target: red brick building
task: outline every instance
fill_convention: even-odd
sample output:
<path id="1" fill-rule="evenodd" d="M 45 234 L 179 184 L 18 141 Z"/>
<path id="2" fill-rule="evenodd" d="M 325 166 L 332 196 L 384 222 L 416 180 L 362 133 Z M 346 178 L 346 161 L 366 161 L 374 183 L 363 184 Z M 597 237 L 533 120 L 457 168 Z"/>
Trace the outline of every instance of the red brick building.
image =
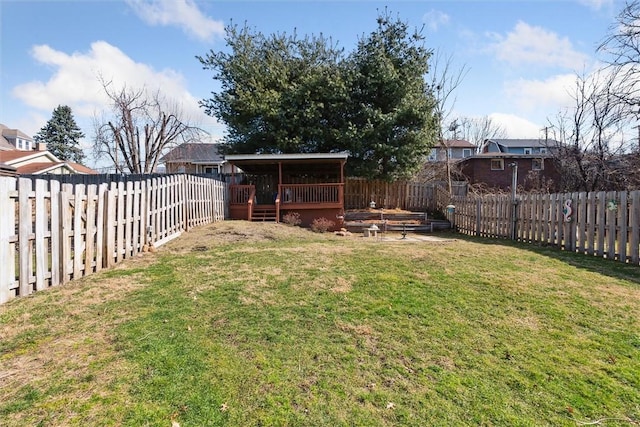
<path id="1" fill-rule="evenodd" d="M 554 158 L 550 154 L 542 153 L 533 155 L 526 154 L 498 153 L 494 152 L 480 154 L 461 160 L 458 164 L 459 171 L 471 185 L 482 184 L 488 188 L 492 189 L 511 190 L 514 171 L 514 165 L 517 165 L 517 185 L 527 190 L 543 188 L 553 191 L 558 189 L 560 175 Z"/>

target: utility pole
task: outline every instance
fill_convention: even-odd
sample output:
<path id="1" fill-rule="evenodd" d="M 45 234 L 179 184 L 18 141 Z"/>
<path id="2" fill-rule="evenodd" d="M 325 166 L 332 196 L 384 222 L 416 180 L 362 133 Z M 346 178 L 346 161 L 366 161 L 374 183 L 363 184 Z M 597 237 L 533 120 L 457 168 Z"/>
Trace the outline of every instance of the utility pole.
<path id="1" fill-rule="evenodd" d="M 548 136 L 549 130 L 553 127 L 551 126 L 544 126 L 546 127 L 542 128 L 542 131 L 544 131 L 545 139 L 545 146 L 549 145 L 548 144 Z"/>

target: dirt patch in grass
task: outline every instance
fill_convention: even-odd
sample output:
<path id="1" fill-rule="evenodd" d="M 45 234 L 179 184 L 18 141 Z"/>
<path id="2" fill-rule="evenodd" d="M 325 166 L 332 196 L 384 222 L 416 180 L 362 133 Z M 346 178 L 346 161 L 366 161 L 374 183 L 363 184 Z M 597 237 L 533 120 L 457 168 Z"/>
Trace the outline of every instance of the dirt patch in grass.
<path id="1" fill-rule="evenodd" d="M 300 238 L 308 238 L 311 231 L 298 227 L 281 224 L 238 221 L 221 221 L 197 228 L 183 234 L 159 249 L 174 252 L 198 252 L 207 250 L 224 244 L 271 241 Z"/>

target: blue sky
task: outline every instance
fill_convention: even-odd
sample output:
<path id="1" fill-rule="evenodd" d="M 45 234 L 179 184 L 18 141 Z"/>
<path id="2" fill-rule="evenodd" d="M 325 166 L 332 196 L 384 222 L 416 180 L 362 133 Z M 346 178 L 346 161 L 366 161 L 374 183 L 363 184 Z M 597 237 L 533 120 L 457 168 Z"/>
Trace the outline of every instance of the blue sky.
<path id="1" fill-rule="evenodd" d="M 452 116 L 488 117 L 505 128 L 510 138 L 538 138 L 549 118 L 572 103 L 568 94 L 576 72 L 590 72 L 599 66 L 596 49 L 624 5 L 620 0 L 455 1 L 267 1 L 128 0 L 118 1 L 0 0 L 0 123 L 33 136 L 50 119 L 53 109 L 59 105 L 68 105 L 86 136 L 82 144 L 89 146 L 93 132 L 92 119 L 107 110 L 107 103 L 98 79 L 100 75 L 118 85 L 153 88 L 159 87 L 166 96 L 180 103 L 185 114 L 216 138 L 223 135 L 225 129 L 196 105 L 218 87 L 210 71 L 204 70 L 194 56 L 225 49 L 224 26 L 232 22 L 248 25 L 264 33 L 281 32 L 330 36 L 349 52 L 353 49 L 359 37 L 375 30 L 378 11 L 386 8 L 416 28 L 423 26 L 427 46 L 446 58 L 451 58 L 454 70 L 465 66 L 468 70 L 457 91 Z"/>

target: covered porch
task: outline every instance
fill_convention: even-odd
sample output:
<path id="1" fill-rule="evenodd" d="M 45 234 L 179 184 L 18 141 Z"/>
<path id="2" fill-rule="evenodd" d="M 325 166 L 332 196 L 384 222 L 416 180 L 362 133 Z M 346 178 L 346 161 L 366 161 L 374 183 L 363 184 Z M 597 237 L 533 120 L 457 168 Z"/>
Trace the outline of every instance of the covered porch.
<path id="1" fill-rule="evenodd" d="M 344 167 L 348 155 L 344 153 L 310 153 L 308 154 L 276 154 L 226 155 L 225 160 L 233 166 L 230 190 L 230 215 L 232 219 L 280 222 L 285 214 L 294 212 L 299 215 L 303 225 L 309 226 L 314 219 L 323 217 L 340 225 L 344 212 Z M 244 173 L 236 175 L 238 168 Z"/>

